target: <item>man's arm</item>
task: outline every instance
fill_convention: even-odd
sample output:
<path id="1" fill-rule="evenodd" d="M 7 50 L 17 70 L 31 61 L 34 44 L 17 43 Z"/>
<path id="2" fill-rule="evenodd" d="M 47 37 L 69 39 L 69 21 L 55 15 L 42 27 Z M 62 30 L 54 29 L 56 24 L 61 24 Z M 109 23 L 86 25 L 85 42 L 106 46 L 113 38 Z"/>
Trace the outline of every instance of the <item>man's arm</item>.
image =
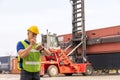
<path id="1" fill-rule="evenodd" d="M 52 55 L 51 54 L 51 53 L 48 49 L 44 48 L 40 51 L 45 55 L 48 56 Z"/>
<path id="2" fill-rule="evenodd" d="M 20 49 L 18 52 L 18 53 L 21 58 L 25 58 L 29 53 L 29 51 L 33 48 L 31 47 L 35 44 L 36 40 L 35 39 L 31 39 L 30 41 L 30 45 L 26 48 L 24 49 Z"/>
<path id="3" fill-rule="evenodd" d="M 31 49 L 32 49 L 32 45 L 30 45 L 25 49 L 20 49 L 18 52 L 18 53 L 21 58 L 25 58 L 28 54 Z"/>

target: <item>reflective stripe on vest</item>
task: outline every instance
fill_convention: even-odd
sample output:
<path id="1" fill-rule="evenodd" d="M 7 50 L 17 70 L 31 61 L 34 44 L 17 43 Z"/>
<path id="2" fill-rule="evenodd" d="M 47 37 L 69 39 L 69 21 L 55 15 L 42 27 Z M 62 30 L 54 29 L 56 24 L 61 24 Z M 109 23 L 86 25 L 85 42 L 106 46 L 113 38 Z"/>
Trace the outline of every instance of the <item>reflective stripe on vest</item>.
<path id="1" fill-rule="evenodd" d="M 39 52 L 39 50 L 31 49 L 30 52 Z"/>
<path id="2" fill-rule="evenodd" d="M 25 64 L 30 65 L 39 65 L 41 63 L 38 62 L 26 61 Z"/>

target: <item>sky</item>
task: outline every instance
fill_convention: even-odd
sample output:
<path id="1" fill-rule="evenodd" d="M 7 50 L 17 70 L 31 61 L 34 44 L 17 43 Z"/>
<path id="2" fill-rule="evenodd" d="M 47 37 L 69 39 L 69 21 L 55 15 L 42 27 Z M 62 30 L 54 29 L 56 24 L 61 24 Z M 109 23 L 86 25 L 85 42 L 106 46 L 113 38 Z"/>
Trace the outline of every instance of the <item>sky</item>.
<path id="1" fill-rule="evenodd" d="M 36 25 L 39 26 L 40 32 L 42 34 L 46 34 L 46 30 L 48 29 L 48 31 L 52 33 L 56 33 L 58 35 L 62 34 L 71 33 L 72 31 L 72 9 L 70 0 L 0 0 L 0 38 L 0 56 L 13 55 L 11 56 L 17 55 L 16 48 L 17 43 L 18 41 L 26 39 L 27 35 L 27 28 L 32 25 Z M 85 27 L 86 31 L 89 30 L 97 29 L 101 28 L 114 26 L 119 25 L 120 25 L 120 0 L 85 0 Z M 40 33 L 37 38 L 37 42 L 40 42 L 41 40 Z"/>

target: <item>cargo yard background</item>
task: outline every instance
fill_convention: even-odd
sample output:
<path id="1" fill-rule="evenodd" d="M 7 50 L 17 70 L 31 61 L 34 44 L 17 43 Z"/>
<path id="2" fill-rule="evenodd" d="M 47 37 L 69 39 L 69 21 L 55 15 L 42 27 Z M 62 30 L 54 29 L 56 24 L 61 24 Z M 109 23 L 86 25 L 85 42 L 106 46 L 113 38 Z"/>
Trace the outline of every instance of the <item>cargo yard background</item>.
<path id="1" fill-rule="evenodd" d="M 41 34 L 46 32 L 47 28 L 50 32 L 58 34 L 59 35 L 72 32 L 71 30 L 72 26 L 71 21 L 72 21 L 71 14 L 71 5 L 69 1 L 63 0 L 59 1 L 53 0 L 53 2 L 51 2 L 48 0 L 43 1 L 43 3 L 40 1 L 39 0 L 35 1 L 23 1 L 23 0 L 16 2 L 18 1 L 12 0 L 13 1 L 5 0 L 7 1 L 2 0 L 0 4 L 2 4 L 0 7 L 0 22 L 1 20 L 0 26 L 4 27 L 0 30 L 1 36 L 1 40 L 0 45 L 1 43 L 0 54 L 0 80 L 19 80 L 19 74 L 17 73 L 20 73 L 18 69 L 17 68 L 17 60 L 16 55 L 17 57 L 16 46 L 17 42 L 22 39 L 26 38 L 26 31 L 25 29 L 29 26 L 33 24 L 39 25 Z M 119 9 L 120 7 L 120 1 L 116 0 L 110 0 L 112 1 L 107 0 L 99 1 L 95 2 L 94 0 L 88 1 L 90 0 L 85 0 L 86 9 L 86 30 L 91 30 L 93 29 L 106 27 L 120 25 L 120 13 Z M 107 75 L 83 76 L 79 75 L 67 76 L 61 75 L 57 77 L 52 77 L 52 78 L 45 75 L 45 76 L 40 79 L 43 80 L 57 80 L 58 78 L 62 80 L 68 79 L 75 80 L 81 79 L 88 80 L 116 80 L 120 79 L 119 74 L 120 73 L 119 69 L 117 70 L 112 70 L 108 72 L 110 73 L 117 73 L 117 75 Z M 39 42 L 41 41 L 41 37 L 40 34 L 37 41 Z M 28 3 L 28 7 L 26 7 L 26 3 Z M 30 6 L 34 4 L 31 3 L 34 3 L 35 6 Z M 113 49 L 117 49 L 119 48 L 115 48 Z M 103 5 L 104 3 L 104 6 L 100 6 Z M 110 2 L 109 3 L 109 4 L 106 3 Z M 47 6 L 50 5 L 49 7 Z M 111 6 L 112 4 L 112 8 Z M 61 32 L 62 30 L 62 34 Z"/>

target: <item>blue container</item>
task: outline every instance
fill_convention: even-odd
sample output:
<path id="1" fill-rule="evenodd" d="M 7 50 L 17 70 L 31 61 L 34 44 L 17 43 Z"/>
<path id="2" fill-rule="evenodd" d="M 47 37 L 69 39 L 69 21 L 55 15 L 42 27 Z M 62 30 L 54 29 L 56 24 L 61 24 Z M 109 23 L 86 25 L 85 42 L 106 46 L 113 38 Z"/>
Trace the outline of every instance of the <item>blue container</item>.
<path id="1" fill-rule="evenodd" d="M 11 71 L 11 56 L 3 56 L 5 57 L 0 57 L 0 72 L 5 71 Z"/>

